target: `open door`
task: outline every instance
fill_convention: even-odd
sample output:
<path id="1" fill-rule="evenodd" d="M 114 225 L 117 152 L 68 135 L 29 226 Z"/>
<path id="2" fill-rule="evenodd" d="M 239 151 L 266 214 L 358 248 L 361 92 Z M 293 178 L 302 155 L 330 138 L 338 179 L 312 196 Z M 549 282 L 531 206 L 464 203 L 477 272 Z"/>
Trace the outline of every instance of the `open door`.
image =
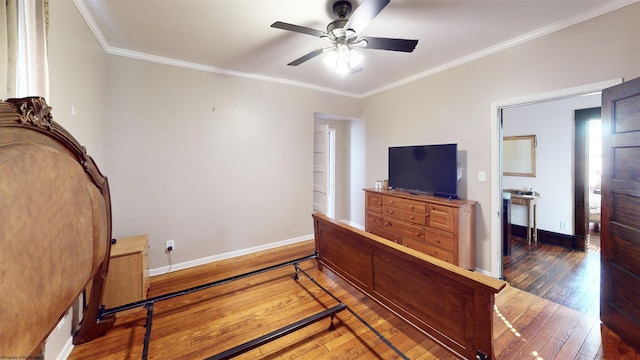
<path id="1" fill-rule="evenodd" d="M 322 125 L 314 127 L 314 134 L 313 185 L 313 211 L 329 215 L 327 214 L 328 200 L 328 193 L 329 187 L 328 180 L 329 158 L 329 125 Z"/>
<path id="2" fill-rule="evenodd" d="M 602 114 L 603 152 L 601 242 L 601 321 L 628 344 L 639 350 L 640 346 L 640 282 L 640 120 L 640 77 L 607 89 L 603 90 Z"/>

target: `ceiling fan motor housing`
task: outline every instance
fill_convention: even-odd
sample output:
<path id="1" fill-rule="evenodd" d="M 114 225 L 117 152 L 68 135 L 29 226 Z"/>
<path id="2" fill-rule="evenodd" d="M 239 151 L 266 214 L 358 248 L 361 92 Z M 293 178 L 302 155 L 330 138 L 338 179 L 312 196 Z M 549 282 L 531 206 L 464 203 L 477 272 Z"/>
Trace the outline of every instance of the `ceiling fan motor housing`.
<path id="1" fill-rule="evenodd" d="M 351 12 L 352 8 L 352 6 L 350 2 L 345 0 L 339 0 L 334 3 L 333 8 L 333 13 L 341 19 L 343 19 L 347 17 Z"/>

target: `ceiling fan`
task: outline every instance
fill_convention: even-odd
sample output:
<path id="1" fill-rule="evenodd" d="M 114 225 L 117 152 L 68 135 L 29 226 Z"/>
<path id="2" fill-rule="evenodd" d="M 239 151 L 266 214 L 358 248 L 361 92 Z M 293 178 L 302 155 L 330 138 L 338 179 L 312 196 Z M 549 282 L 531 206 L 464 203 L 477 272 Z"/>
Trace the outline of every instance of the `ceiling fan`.
<path id="1" fill-rule="evenodd" d="M 315 36 L 329 41 L 331 45 L 324 48 L 317 49 L 289 63 L 288 66 L 297 66 L 321 54 L 326 53 L 324 60 L 326 64 L 340 74 L 351 73 L 362 70 L 361 64 L 362 56 L 355 50 L 359 48 L 407 52 L 412 52 L 419 40 L 357 36 L 388 4 L 391 0 L 363 0 L 351 16 L 347 18 L 351 13 L 352 7 L 350 0 L 338 0 L 333 5 L 333 13 L 339 18 L 327 26 L 326 32 L 288 23 L 277 21 L 271 25 L 271 27 Z"/>

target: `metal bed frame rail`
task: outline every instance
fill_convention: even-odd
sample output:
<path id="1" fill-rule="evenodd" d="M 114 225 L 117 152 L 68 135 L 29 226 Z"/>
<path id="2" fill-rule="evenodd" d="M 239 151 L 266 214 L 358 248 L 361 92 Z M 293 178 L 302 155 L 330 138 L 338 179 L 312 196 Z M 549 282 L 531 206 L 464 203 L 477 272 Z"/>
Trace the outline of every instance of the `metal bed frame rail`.
<path id="1" fill-rule="evenodd" d="M 294 332 L 328 317 L 331 317 L 331 324 L 329 328 L 330 331 L 334 329 L 333 319 L 338 312 L 345 310 L 346 306 L 342 302 L 340 304 L 284 327 L 275 331 L 252 340 L 220 353 L 211 357 L 206 358 L 206 360 L 217 360 L 230 359 L 260 346 Z"/>
<path id="2" fill-rule="evenodd" d="M 344 304 L 328 290 L 323 287 L 311 276 L 299 267 L 299 262 L 318 258 L 317 250 L 314 254 L 245 273 L 205 284 L 131 303 L 108 309 L 102 306 L 98 315 L 98 320 L 115 313 L 140 307 L 146 307 L 147 311 L 145 325 L 146 329 L 142 354 L 142 360 L 148 360 L 149 344 L 151 338 L 154 304 L 157 302 L 196 292 L 274 270 L 293 265 L 295 269 L 295 281 L 299 280 L 298 272 L 302 272 L 308 279 L 339 303 L 335 306 L 315 314 L 272 332 L 249 341 L 210 357 L 205 360 L 219 360 L 232 358 L 301 329 L 329 317 L 332 319 L 328 330 L 332 331 L 336 329 L 333 321 L 336 314 L 347 309 L 353 315 L 380 339 L 403 359 L 409 359 L 354 311 Z"/>

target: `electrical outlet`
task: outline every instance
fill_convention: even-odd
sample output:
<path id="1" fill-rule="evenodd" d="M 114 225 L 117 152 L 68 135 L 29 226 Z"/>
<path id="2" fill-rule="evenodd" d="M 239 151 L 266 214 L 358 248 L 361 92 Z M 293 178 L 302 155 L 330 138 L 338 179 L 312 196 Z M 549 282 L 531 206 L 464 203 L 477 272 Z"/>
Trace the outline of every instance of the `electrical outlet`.
<path id="1" fill-rule="evenodd" d="M 569 229 L 568 228 L 568 223 L 565 221 L 560 221 L 560 229 L 565 230 Z"/>
<path id="2" fill-rule="evenodd" d="M 166 243 L 165 249 L 170 252 L 171 251 L 175 249 L 175 244 L 174 240 L 167 240 Z"/>

